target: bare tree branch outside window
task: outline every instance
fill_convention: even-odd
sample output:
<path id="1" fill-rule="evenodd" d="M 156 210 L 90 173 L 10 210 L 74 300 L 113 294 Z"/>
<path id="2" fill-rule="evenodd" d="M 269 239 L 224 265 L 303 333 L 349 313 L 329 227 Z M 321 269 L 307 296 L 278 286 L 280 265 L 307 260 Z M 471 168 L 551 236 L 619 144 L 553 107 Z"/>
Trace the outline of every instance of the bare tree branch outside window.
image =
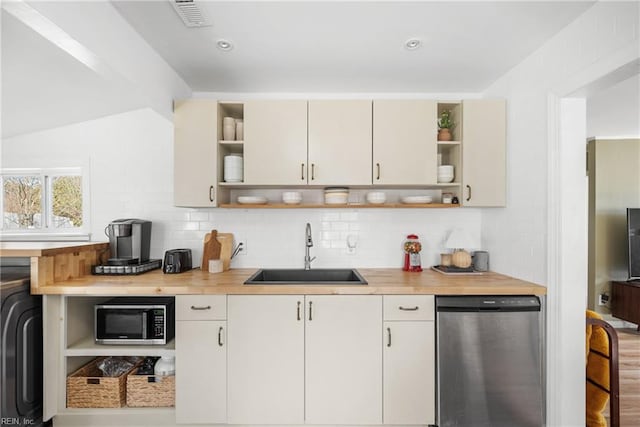
<path id="1" fill-rule="evenodd" d="M 3 202 L 4 210 L 3 215 L 5 228 L 19 228 L 23 229 L 40 228 L 42 224 L 42 182 L 39 176 L 17 176 L 15 177 L 4 177 L 3 182 Z"/>

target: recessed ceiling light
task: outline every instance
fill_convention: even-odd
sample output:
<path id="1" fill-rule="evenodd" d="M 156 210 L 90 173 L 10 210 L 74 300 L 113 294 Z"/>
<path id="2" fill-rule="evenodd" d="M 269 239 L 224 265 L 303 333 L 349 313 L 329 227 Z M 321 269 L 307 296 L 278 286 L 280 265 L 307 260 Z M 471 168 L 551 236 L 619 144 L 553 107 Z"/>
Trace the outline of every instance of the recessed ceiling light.
<path id="1" fill-rule="evenodd" d="M 229 41 L 224 39 L 221 39 L 217 40 L 216 44 L 219 49 L 225 51 L 229 51 L 233 49 L 233 44 Z"/>
<path id="2" fill-rule="evenodd" d="M 420 39 L 414 38 L 410 38 L 412 39 L 408 39 L 405 43 L 405 48 L 409 50 L 413 50 L 418 49 L 421 45 L 422 43 Z"/>

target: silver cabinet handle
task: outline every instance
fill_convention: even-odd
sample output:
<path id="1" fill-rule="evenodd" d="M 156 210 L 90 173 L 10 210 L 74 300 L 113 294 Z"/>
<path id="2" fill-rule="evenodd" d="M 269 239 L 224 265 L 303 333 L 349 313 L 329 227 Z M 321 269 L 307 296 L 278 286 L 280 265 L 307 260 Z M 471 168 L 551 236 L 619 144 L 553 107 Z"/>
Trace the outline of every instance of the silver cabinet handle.
<path id="1" fill-rule="evenodd" d="M 377 173 L 376 179 L 379 180 L 380 180 L 380 163 L 376 163 Z"/>
<path id="2" fill-rule="evenodd" d="M 311 165 L 311 179 L 314 180 L 315 178 L 315 165 L 313 162 Z"/>
<path id="3" fill-rule="evenodd" d="M 411 307 L 407 307 L 399 306 L 399 310 L 406 311 L 417 311 L 419 308 L 419 306 Z"/>
<path id="4" fill-rule="evenodd" d="M 214 186 L 212 185 L 209 190 L 209 199 L 212 203 L 213 202 L 215 197 Z"/>
<path id="5" fill-rule="evenodd" d="M 305 166 L 303 162 L 301 165 L 301 180 L 303 180 L 304 182 L 305 176 L 305 171 L 304 173 Z"/>
<path id="6" fill-rule="evenodd" d="M 206 306 L 193 306 L 192 304 L 191 309 L 194 310 L 210 310 L 211 308 L 211 306 L 210 305 Z"/>
<path id="7" fill-rule="evenodd" d="M 388 338 L 387 343 L 387 347 L 391 347 L 391 329 L 389 328 L 387 328 L 387 332 Z"/>
<path id="8" fill-rule="evenodd" d="M 222 337 L 223 327 L 220 327 L 218 333 L 218 344 L 219 346 L 223 346 Z"/>
<path id="9" fill-rule="evenodd" d="M 299 300 L 297 303 L 297 321 L 300 321 L 301 319 L 301 313 L 300 309 L 301 307 L 301 303 Z"/>
<path id="10" fill-rule="evenodd" d="M 312 301 L 310 301 L 309 304 L 309 316 L 308 320 L 311 321 L 312 321 Z"/>
<path id="11" fill-rule="evenodd" d="M 468 192 L 468 198 L 467 196 L 466 201 L 470 201 L 471 197 L 471 189 L 470 185 L 466 185 Z"/>

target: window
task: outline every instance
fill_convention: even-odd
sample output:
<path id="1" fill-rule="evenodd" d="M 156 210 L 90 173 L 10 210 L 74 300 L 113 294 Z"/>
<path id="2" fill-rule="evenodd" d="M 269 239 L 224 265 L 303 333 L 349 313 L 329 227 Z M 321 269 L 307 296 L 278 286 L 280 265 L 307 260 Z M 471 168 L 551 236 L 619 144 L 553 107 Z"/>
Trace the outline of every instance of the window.
<path id="1" fill-rule="evenodd" d="M 2 238 L 6 240 L 26 240 L 46 238 L 84 240 L 88 240 L 88 186 L 81 168 L 62 168 L 58 169 L 4 169 L 0 178 L 2 193 L 0 203 L 2 210 Z"/>

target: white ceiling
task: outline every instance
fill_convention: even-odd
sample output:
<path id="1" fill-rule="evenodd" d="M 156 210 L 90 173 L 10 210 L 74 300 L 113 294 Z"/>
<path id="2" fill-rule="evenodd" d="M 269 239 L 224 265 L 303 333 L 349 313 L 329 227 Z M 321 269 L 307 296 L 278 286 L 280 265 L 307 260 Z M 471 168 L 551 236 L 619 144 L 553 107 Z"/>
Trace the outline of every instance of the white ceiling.
<path id="1" fill-rule="evenodd" d="M 42 14 L 69 34 L 73 41 L 93 51 L 107 68 L 112 69 L 111 77 L 100 74 L 5 10 L 12 2 L 3 2 L 1 17 L 2 137 L 47 129 L 150 106 L 150 98 L 167 91 L 164 75 L 175 70 L 193 91 L 223 92 L 378 93 L 457 93 L 480 92 L 591 6 L 593 1 L 542 2 L 536 1 L 467 2 L 297 1 L 197 1 L 214 24 L 209 27 L 187 29 L 171 5 L 171 0 L 147 1 L 25 1 L 17 3 Z M 225 38 L 235 43 L 232 52 L 222 52 L 215 47 L 215 40 Z M 405 50 L 404 43 L 410 37 L 421 38 L 424 46 L 414 51 Z M 138 73 L 134 79 L 128 69 L 135 69 Z"/>
<path id="2" fill-rule="evenodd" d="M 211 27 L 187 28 L 168 1 L 117 1 L 112 2 L 122 15 L 195 91 L 232 92 L 480 92 L 591 6 L 594 2 L 578 1 L 425 2 L 373 1 L 348 2 L 196 1 L 213 23 Z M 235 49 L 225 53 L 214 46 L 219 37 L 232 41 Z M 405 50 L 404 41 L 414 37 L 421 39 L 424 46 L 414 51 Z"/>

